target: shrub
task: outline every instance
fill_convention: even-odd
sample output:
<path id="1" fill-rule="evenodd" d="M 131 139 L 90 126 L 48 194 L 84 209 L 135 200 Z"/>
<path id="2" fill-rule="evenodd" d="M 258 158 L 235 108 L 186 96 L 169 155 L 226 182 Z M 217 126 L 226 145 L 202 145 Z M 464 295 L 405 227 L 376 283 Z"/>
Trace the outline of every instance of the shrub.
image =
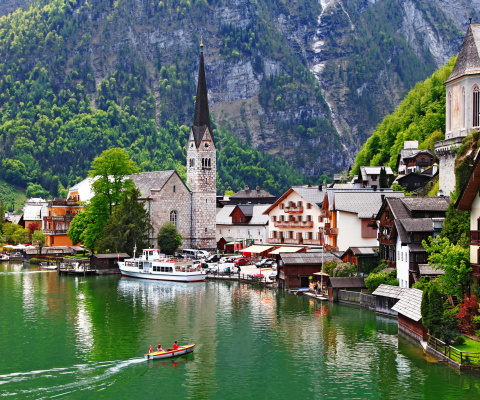
<path id="1" fill-rule="evenodd" d="M 479 327 L 477 320 L 475 317 L 479 315 L 479 306 L 476 295 L 472 295 L 472 296 L 464 298 L 462 302 L 459 306 L 460 310 L 457 316 L 458 324 L 462 332 L 469 334 L 473 334 Z"/>
<path id="2" fill-rule="evenodd" d="M 348 263 L 338 263 L 335 267 L 333 271 L 333 276 L 336 277 L 350 277 L 355 275 L 356 273 L 356 269 L 355 265 Z"/>
<path id="3" fill-rule="evenodd" d="M 454 345 L 459 346 L 465 344 L 465 340 L 466 341 L 464 337 L 462 336 L 457 336 L 454 341 Z"/>
<path id="4" fill-rule="evenodd" d="M 365 279 L 365 283 L 368 290 L 372 292 L 376 290 L 380 284 L 385 284 L 394 286 L 398 286 L 398 279 L 396 278 L 395 271 L 390 272 L 382 271 L 378 273 L 372 273 Z"/>

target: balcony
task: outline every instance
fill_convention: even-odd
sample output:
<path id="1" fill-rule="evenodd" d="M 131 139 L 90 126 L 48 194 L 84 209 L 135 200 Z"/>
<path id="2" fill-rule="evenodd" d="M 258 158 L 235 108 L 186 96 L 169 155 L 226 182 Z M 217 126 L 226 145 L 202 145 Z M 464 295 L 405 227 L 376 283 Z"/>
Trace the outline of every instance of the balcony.
<path id="1" fill-rule="evenodd" d="M 288 206 L 283 210 L 287 213 L 303 213 L 303 206 Z"/>
<path id="2" fill-rule="evenodd" d="M 279 228 L 286 227 L 305 228 L 312 228 L 313 226 L 313 221 L 275 221 L 274 224 L 275 227 L 281 227 Z"/>
<path id="3" fill-rule="evenodd" d="M 55 199 L 51 201 L 50 201 L 48 205 L 51 206 L 79 206 L 78 201 L 73 200 L 59 199 Z"/>
<path id="4" fill-rule="evenodd" d="M 322 241 L 319 239 L 303 239 L 303 244 L 308 245 L 322 245 Z"/>
<path id="5" fill-rule="evenodd" d="M 421 167 L 427 167 L 433 164 L 432 163 L 431 161 L 424 160 L 426 161 L 418 161 L 416 162 L 416 166 Z"/>
<path id="6" fill-rule="evenodd" d="M 325 234 L 331 236 L 337 236 L 338 234 L 338 228 L 325 228 Z"/>
<path id="7" fill-rule="evenodd" d="M 300 244 L 300 239 L 290 238 L 285 238 L 284 241 L 285 244 Z"/>
<path id="8" fill-rule="evenodd" d="M 65 235 L 67 234 L 67 230 L 66 229 L 64 230 L 48 229 L 44 229 L 44 234 L 49 235 Z"/>
<path id="9" fill-rule="evenodd" d="M 475 264 L 471 263 L 470 265 L 472 269 L 471 276 L 473 278 L 480 279 L 480 264 Z"/>
<path id="10" fill-rule="evenodd" d="M 74 218 L 77 215 L 75 214 L 65 214 L 67 215 L 57 216 L 47 216 L 43 217 L 43 221 L 47 221 L 66 222 L 71 222 Z"/>
<path id="11" fill-rule="evenodd" d="M 480 246 L 480 231 L 470 231 L 470 243 L 471 245 Z"/>

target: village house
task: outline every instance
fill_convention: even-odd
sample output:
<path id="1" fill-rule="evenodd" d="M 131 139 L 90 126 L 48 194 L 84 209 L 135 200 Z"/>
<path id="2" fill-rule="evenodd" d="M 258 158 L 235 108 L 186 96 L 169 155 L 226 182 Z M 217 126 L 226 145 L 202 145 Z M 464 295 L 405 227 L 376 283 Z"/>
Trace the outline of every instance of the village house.
<path id="1" fill-rule="evenodd" d="M 434 155 L 432 151 L 428 149 L 418 149 L 419 142 L 416 140 L 412 141 L 404 141 L 404 147 L 398 155 L 397 160 L 396 168 L 399 175 L 405 175 L 414 172 L 422 172 L 429 167 L 433 165 Z"/>
<path id="2" fill-rule="evenodd" d="M 387 197 L 375 217 L 378 228 L 378 234 L 380 250 L 380 257 L 388 263 L 390 267 L 396 268 L 400 287 L 407 288 L 420 278 L 420 272 L 419 265 L 427 263 L 428 255 L 422 244 L 422 240 L 427 240 L 430 236 L 435 237 L 440 234 L 450 199 L 449 197 L 439 196 L 437 197 L 409 197 L 395 198 Z"/>
<path id="3" fill-rule="evenodd" d="M 473 131 L 480 130 L 480 24 L 470 23 L 454 67 L 445 84 L 446 88 L 446 112 L 445 139 L 435 143 L 435 153 L 439 159 L 439 188 L 447 195 L 455 189 L 455 175 L 454 170 L 456 153 L 464 138 Z"/>
<path id="4" fill-rule="evenodd" d="M 286 192 L 263 212 L 269 217 L 269 232 L 268 243 L 273 244 L 287 244 L 320 245 L 322 244 L 321 228 L 323 227 L 323 219 L 320 211 L 325 193 L 321 186 L 296 186 L 291 188 Z"/>
<path id="5" fill-rule="evenodd" d="M 264 212 L 269 208 L 269 204 L 239 204 L 237 205 L 226 205 L 222 208 L 218 210 L 216 217 L 216 234 L 217 248 L 219 248 L 218 243 L 222 238 L 230 238 L 230 241 L 245 239 L 248 244 L 265 244 L 268 240 L 268 228 L 269 218 Z"/>
<path id="6" fill-rule="evenodd" d="M 369 166 L 361 166 L 359 175 L 355 181 L 356 184 L 363 188 L 380 188 L 380 176 L 382 168 L 384 169 L 386 174 L 387 180 L 387 186 L 394 180 L 394 174 L 391 168 L 387 166 L 386 167 L 380 166 L 371 167 Z"/>
<path id="7" fill-rule="evenodd" d="M 27 200 L 25 204 L 24 203 L 23 213 L 18 223 L 20 225 L 27 229 L 32 230 L 42 230 L 42 219 L 43 215 L 47 213 L 47 206 L 48 202 L 41 198 L 32 198 Z"/>
<path id="8" fill-rule="evenodd" d="M 340 256 L 343 262 L 352 264 L 356 266 L 357 273 L 369 273 L 372 268 L 377 266 L 379 261 L 379 246 L 367 246 L 365 247 L 350 247 Z"/>
<path id="9" fill-rule="evenodd" d="M 472 278 L 471 293 L 480 283 L 480 158 L 479 153 L 477 153 L 471 173 L 463 189 L 458 198 L 456 205 L 457 209 L 470 211 L 470 267 L 472 268 L 471 277 Z"/>
<path id="10" fill-rule="evenodd" d="M 251 189 L 246 184 L 244 189 L 239 191 L 231 196 L 226 196 L 223 199 L 219 200 L 222 205 L 252 204 L 273 204 L 277 198 L 268 192 L 259 188 L 261 187 L 257 185 L 255 190 Z"/>
<path id="11" fill-rule="evenodd" d="M 403 192 L 395 192 L 390 189 L 380 189 L 376 190 L 368 188 L 360 189 L 340 189 L 330 188 L 326 191 L 322 207 L 322 215 L 324 222 L 325 248 L 330 251 L 344 251 L 351 247 L 372 247 L 378 245 L 376 227 L 369 226 L 369 222 L 372 216 L 378 212 L 384 200 L 385 196 L 400 197 L 404 196 Z"/>
<path id="12" fill-rule="evenodd" d="M 427 186 L 427 190 L 432 188 L 434 183 L 432 180 L 437 174 L 438 170 L 437 164 L 434 164 L 432 167 L 426 170 L 421 173 L 417 172 L 411 172 L 404 175 L 399 175 L 395 182 L 403 187 L 403 189 L 409 192 L 414 192 L 418 193 L 419 190 Z M 431 181 L 430 185 L 427 184 Z"/>

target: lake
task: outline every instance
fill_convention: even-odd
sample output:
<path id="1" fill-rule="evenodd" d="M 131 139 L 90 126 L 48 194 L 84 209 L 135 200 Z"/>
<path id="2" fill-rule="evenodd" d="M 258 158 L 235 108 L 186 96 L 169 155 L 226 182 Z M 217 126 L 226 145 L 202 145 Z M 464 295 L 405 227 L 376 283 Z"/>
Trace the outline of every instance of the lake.
<path id="1" fill-rule="evenodd" d="M 210 282 L 189 284 L 154 282 L 114 276 L 59 277 L 55 271 L 41 271 L 35 266 L 4 262 L 0 264 L 0 397 L 8 399 L 81 399 L 85 398 L 120 399 L 180 398 L 195 399 L 294 399 L 480 399 L 480 377 L 471 373 L 460 373 L 423 354 L 422 350 L 407 340 L 398 337 L 397 321 L 365 310 L 340 304 L 324 303 L 280 291 L 233 282 Z M 146 361 L 143 357 L 150 345 L 170 347 L 175 339 L 181 344 L 196 343 L 195 353 L 174 359 Z"/>

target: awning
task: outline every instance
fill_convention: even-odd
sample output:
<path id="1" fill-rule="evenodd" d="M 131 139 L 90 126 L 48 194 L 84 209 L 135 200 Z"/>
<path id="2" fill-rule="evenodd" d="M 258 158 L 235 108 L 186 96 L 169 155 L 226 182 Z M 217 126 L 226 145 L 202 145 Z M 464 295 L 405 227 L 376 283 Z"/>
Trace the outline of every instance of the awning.
<path id="1" fill-rule="evenodd" d="M 261 245 L 253 245 L 239 251 L 242 251 L 240 252 L 257 253 L 261 253 L 273 248 L 275 246 Z"/>
<path id="2" fill-rule="evenodd" d="M 281 247 L 272 251 L 270 254 L 288 253 L 292 253 L 300 251 L 304 249 L 304 247 L 290 247 L 284 246 L 286 247 Z"/>

